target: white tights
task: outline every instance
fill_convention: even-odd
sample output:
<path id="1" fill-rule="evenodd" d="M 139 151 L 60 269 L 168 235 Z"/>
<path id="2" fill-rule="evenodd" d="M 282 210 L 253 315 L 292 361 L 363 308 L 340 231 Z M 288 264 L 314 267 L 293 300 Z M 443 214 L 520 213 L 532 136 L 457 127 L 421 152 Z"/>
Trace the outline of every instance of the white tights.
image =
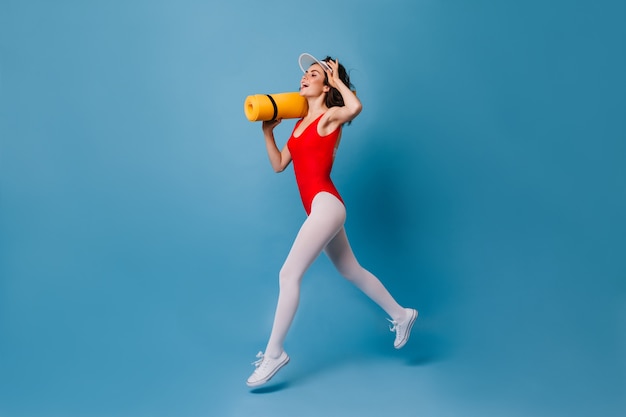
<path id="1" fill-rule="evenodd" d="M 303 275 L 323 250 L 333 263 L 342 276 L 354 284 L 382 308 L 392 319 L 397 320 L 403 317 L 404 309 L 394 299 L 378 279 L 359 264 L 349 244 L 344 227 L 346 213 L 344 205 L 332 193 L 320 192 L 313 200 L 310 214 L 303 224 L 279 273 L 280 289 L 272 331 L 265 352 L 267 356 L 277 358 L 282 353 L 284 340 L 298 308 L 300 293 L 300 287 Z"/>

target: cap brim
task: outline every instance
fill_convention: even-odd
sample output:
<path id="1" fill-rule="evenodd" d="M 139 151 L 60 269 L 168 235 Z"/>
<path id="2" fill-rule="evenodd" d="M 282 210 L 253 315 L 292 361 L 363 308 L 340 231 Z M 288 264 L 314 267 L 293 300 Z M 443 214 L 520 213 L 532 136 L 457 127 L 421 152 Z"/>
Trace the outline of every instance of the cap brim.
<path id="1" fill-rule="evenodd" d="M 302 71 L 306 72 L 310 66 L 314 64 L 318 64 L 324 69 L 332 72 L 332 70 L 325 61 L 320 61 L 310 54 L 306 53 L 302 53 L 299 58 L 299 64 Z"/>

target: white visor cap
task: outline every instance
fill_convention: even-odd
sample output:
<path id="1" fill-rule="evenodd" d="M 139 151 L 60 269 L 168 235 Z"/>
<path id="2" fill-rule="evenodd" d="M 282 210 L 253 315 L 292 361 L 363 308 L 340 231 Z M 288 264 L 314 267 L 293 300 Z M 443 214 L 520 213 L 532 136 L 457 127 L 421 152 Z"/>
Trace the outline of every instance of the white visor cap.
<path id="1" fill-rule="evenodd" d="M 302 53 L 299 58 L 299 64 L 302 71 L 306 72 L 308 68 L 312 65 L 316 63 L 320 65 L 324 69 L 332 73 L 332 70 L 329 65 L 325 62 L 317 59 L 310 54 L 306 53 Z"/>

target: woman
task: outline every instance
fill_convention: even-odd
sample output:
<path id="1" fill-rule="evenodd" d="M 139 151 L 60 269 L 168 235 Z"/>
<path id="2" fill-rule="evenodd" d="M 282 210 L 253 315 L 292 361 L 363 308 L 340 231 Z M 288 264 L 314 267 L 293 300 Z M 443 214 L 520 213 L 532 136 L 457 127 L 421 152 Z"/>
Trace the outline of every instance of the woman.
<path id="1" fill-rule="evenodd" d="M 343 201 L 329 177 L 343 125 L 350 122 L 360 113 L 362 106 L 360 101 L 350 89 L 350 81 L 344 66 L 328 57 L 321 62 L 308 54 L 302 54 L 299 60 L 300 66 L 304 73 L 300 85 L 300 94 L 308 101 L 308 112 L 304 118 L 298 121 L 289 140 L 282 151 L 277 148 L 273 132 L 280 120 L 264 122 L 262 127 L 270 163 L 276 172 L 282 172 L 293 160 L 296 179 L 304 207 L 308 216 L 298 233 L 279 274 L 280 291 L 272 330 L 265 352 L 259 352 L 255 364 L 256 368 L 247 381 L 248 386 L 255 387 L 265 384 L 290 360 L 284 349 L 283 343 L 298 307 L 301 281 L 305 272 L 323 250 L 341 274 L 359 288 L 383 309 L 392 319 L 390 329 L 396 333 L 394 346 L 397 350 L 405 345 L 418 312 L 413 309 L 405 308 L 398 304 L 378 279 L 359 264 L 350 247 L 344 227 L 346 213 Z"/>

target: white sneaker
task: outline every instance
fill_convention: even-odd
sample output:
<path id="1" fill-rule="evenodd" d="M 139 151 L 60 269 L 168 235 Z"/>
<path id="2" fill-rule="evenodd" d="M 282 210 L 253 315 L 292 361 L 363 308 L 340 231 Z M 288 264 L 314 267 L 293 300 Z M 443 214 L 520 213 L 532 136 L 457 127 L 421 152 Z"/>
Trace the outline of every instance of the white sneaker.
<path id="1" fill-rule="evenodd" d="M 268 382 L 282 367 L 288 363 L 290 359 L 288 355 L 283 351 L 279 358 L 275 359 L 265 356 L 263 352 L 259 352 L 256 356 L 258 360 L 252 363 L 256 368 L 255 370 L 246 382 L 249 387 L 256 387 L 264 384 Z"/>
<path id="2" fill-rule="evenodd" d="M 413 325 L 418 315 L 417 310 L 413 309 L 406 309 L 406 315 L 403 321 L 399 322 L 389 319 L 388 320 L 392 325 L 389 330 L 396 333 L 394 344 L 394 348 L 398 349 L 402 348 L 407 342 L 409 338 Z"/>

